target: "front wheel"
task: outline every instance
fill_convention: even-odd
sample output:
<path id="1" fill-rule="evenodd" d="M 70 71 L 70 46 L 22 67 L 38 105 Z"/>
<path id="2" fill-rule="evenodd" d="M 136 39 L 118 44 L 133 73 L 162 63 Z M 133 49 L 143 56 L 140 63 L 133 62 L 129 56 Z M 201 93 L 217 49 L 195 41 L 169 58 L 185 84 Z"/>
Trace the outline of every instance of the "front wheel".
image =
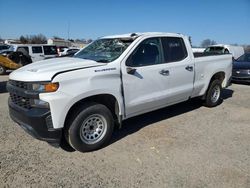
<path id="1" fill-rule="evenodd" d="M 6 70 L 5 67 L 4 67 L 0 65 L 0 75 L 2 75 L 6 74 Z"/>
<path id="2" fill-rule="evenodd" d="M 221 90 L 222 92 L 221 81 L 219 80 L 213 80 L 210 84 L 210 85 L 207 91 L 205 98 L 204 105 L 208 107 L 213 107 L 218 105 L 221 101 Z"/>
<path id="3" fill-rule="evenodd" d="M 113 117 L 109 109 L 105 106 L 101 104 L 93 103 L 88 103 L 77 109 L 74 115 L 66 126 L 65 135 L 66 139 L 71 146 L 76 150 L 83 152 L 91 151 L 99 149 L 105 145 L 110 139 L 112 135 L 114 127 L 114 122 Z"/>

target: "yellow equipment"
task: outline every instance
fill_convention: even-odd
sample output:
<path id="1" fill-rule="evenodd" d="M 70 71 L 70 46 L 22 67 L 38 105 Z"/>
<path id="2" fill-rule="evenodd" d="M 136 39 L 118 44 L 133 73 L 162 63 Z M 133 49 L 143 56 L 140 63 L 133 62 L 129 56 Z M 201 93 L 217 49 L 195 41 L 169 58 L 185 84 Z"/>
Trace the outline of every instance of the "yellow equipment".
<path id="1" fill-rule="evenodd" d="M 0 55 L 0 75 L 2 75 L 6 73 L 6 70 L 14 70 L 19 68 L 23 65 L 21 64 L 19 64 L 13 61 L 7 57 L 2 55 Z"/>

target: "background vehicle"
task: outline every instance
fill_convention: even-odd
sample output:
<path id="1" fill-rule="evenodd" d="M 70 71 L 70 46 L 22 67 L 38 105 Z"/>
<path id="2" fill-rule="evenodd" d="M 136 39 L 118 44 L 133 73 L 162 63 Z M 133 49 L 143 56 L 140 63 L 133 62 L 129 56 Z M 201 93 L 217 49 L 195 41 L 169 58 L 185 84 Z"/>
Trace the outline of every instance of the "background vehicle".
<path id="1" fill-rule="evenodd" d="M 4 44 L 0 44 L 0 53 L 4 52 L 5 51 L 13 51 L 13 47 L 10 45 Z"/>
<path id="2" fill-rule="evenodd" d="M 65 52 L 63 51 L 69 48 L 66 46 L 57 46 L 57 52 L 60 57 L 62 54 L 62 52 Z"/>
<path id="3" fill-rule="evenodd" d="M 205 53 L 212 53 L 217 54 L 215 53 L 222 54 L 226 54 L 230 53 L 232 54 L 234 59 L 236 59 L 240 57 L 240 56 L 244 54 L 244 48 L 241 46 L 226 45 L 222 44 L 216 44 L 218 45 L 213 45 L 206 48 L 204 52 Z"/>
<path id="4" fill-rule="evenodd" d="M 196 48 L 192 48 L 193 53 L 203 53 L 205 49 L 206 48 L 202 48 L 194 47 Z"/>
<path id="5" fill-rule="evenodd" d="M 5 54 L 2 52 L 4 54 L 0 55 L 0 75 L 2 75 L 6 74 L 6 71 L 9 70 L 15 70 L 19 68 L 32 62 L 32 61 L 29 56 L 26 55 L 21 52 L 13 52 Z"/>
<path id="6" fill-rule="evenodd" d="M 61 56 L 68 56 L 72 57 L 75 53 L 79 51 L 81 49 L 75 48 L 67 48 L 69 49 L 65 49 L 61 52 Z"/>
<path id="7" fill-rule="evenodd" d="M 232 81 L 239 82 L 249 82 L 250 84 L 250 53 L 246 53 L 233 62 L 233 66 Z"/>
<path id="8" fill-rule="evenodd" d="M 22 53 L 26 53 L 31 57 L 32 61 L 33 62 L 34 62 L 50 58 L 56 57 L 58 56 L 57 49 L 55 45 L 39 44 L 13 44 L 13 47 L 14 51 L 21 51 Z"/>
<path id="9" fill-rule="evenodd" d="M 0 55 L 6 56 L 14 51 L 6 50 L 8 51 L 4 51 L 0 52 Z"/>
<path id="10" fill-rule="evenodd" d="M 80 51 L 72 58 L 57 58 L 44 61 L 25 66 L 11 73 L 7 87 L 10 94 L 9 109 L 11 118 L 27 130 L 30 134 L 39 139 L 66 149 L 71 148 L 83 152 L 99 149 L 107 143 L 111 137 L 115 124 L 121 126 L 122 120 L 141 114 L 181 102 L 194 97 L 202 97 L 205 106 L 212 107 L 220 104 L 221 89 L 228 86 L 232 72 L 232 54 L 227 54 L 195 58 L 187 36 L 168 33 L 133 33 L 129 34 L 103 37 L 95 41 Z"/>

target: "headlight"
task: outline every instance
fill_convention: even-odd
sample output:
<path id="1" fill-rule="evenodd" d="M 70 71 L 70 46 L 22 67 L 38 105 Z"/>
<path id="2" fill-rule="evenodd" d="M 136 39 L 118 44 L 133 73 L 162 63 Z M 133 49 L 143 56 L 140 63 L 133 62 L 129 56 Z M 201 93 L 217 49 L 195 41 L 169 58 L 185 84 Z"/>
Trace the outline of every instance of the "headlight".
<path id="1" fill-rule="evenodd" d="M 33 91 L 44 92 L 53 92 L 57 91 L 57 90 L 59 87 L 59 83 L 36 83 L 32 84 L 32 89 Z"/>
<path id="2" fill-rule="evenodd" d="M 31 99 L 30 102 L 31 107 L 40 108 L 49 108 L 49 103 L 46 102 L 42 100 L 38 99 Z"/>

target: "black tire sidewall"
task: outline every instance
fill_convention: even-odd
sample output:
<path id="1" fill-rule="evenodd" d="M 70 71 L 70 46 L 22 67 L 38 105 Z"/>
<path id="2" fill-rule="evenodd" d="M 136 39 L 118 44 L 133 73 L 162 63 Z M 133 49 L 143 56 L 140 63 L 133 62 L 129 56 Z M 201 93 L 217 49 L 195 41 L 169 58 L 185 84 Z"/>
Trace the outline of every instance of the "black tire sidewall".
<path id="1" fill-rule="evenodd" d="M 221 81 L 219 80 L 213 80 L 210 85 L 206 95 L 205 104 L 205 106 L 209 107 L 213 107 L 218 105 L 220 103 L 221 99 L 221 91 L 222 93 Z M 212 102 L 211 97 L 213 88 L 216 86 L 218 85 L 220 89 L 220 95 L 217 101 L 216 102 Z"/>
<path id="2" fill-rule="evenodd" d="M 83 152 L 91 151 L 99 149 L 105 145 L 107 144 L 107 143 L 110 139 L 112 135 L 114 126 L 114 122 L 113 117 L 109 109 L 105 106 L 101 104 L 92 104 L 85 107 L 81 108 L 69 127 L 68 130 L 68 134 L 67 132 L 68 137 L 67 139 L 69 143 L 74 149 L 78 151 Z M 106 133 L 102 139 L 98 142 L 94 144 L 88 144 L 83 142 L 80 137 L 80 129 L 84 120 L 88 117 L 94 114 L 99 114 L 103 116 L 106 119 L 107 123 L 107 129 Z"/>

